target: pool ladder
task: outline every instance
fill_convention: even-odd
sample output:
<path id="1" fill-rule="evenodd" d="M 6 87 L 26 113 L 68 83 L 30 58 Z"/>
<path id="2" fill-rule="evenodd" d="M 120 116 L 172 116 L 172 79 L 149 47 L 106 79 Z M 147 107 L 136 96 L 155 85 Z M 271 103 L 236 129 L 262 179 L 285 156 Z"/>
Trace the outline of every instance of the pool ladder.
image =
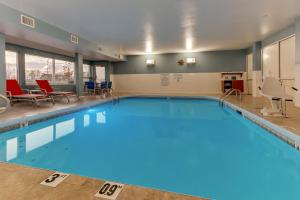
<path id="1" fill-rule="evenodd" d="M 112 96 L 112 102 L 113 104 L 118 103 L 119 103 L 120 99 L 119 96 L 113 95 Z"/>
<path id="2" fill-rule="evenodd" d="M 5 101 L 5 107 L 0 107 L 0 114 L 5 113 L 10 107 L 11 106 L 10 101 L 8 98 L 3 95 L 0 94 L 0 99 Z"/>
<path id="3" fill-rule="evenodd" d="M 226 91 L 222 97 L 221 96 L 219 100 L 219 104 L 222 108 L 224 105 L 224 103 L 227 98 L 232 94 L 235 92 L 236 97 L 238 98 L 241 103 L 242 99 L 242 92 L 238 89 L 231 89 L 227 91 Z"/>

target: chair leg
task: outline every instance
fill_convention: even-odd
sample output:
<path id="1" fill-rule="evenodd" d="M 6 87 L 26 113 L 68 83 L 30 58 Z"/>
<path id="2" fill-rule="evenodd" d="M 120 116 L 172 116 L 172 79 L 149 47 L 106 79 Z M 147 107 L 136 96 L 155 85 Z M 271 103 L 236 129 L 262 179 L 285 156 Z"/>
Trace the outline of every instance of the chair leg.
<path id="1" fill-rule="evenodd" d="M 70 103 L 70 99 L 69 99 L 68 95 L 65 96 L 67 100 L 68 105 Z"/>
<path id="2" fill-rule="evenodd" d="M 39 107 L 41 105 L 37 102 L 39 101 L 35 98 L 33 100 L 33 104 L 34 102 L 36 106 Z"/>
<path id="3" fill-rule="evenodd" d="M 53 97 L 50 97 L 52 101 L 53 107 L 55 105 L 55 101 Z"/>

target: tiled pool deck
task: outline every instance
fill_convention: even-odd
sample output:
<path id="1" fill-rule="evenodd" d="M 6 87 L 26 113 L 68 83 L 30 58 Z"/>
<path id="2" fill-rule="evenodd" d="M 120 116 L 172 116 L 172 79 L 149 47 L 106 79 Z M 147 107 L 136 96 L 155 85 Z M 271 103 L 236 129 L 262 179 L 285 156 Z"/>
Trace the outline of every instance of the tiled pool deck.
<path id="1" fill-rule="evenodd" d="M 35 199 L 42 200 L 52 200 L 85 199 L 101 199 L 94 196 L 104 181 L 72 175 L 55 188 L 40 185 L 41 182 L 54 172 L 53 171 L 43 170 L 6 163 L 0 163 L 0 199 L 11 200 L 28 200 L 26 199 L 35 200 Z M 230 97 L 228 101 L 271 122 L 287 129 L 295 134 L 300 135 L 300 108 L 294 107 L 292 103 L 288 102 L 288 112 L 289 118 L 283 118 L 263 117 L 259 111 L 263 107 L 264 99 L 262 98 L 254 98 L 250 96 L 244 96 L 243 100 L 241 103 L 234 97 Z M 81 100 L 70 104 L 58 103 L 54 106 L 50 104 L 44 104 L 37 108 L 33 107 L 29 104 L 17 104 L 7 113 L 3 115 L 0 115 L 0 122 L 11 120 L 15 120 L 26 117 L 40 115 L 58 110 L 81 106 L 87 104 L 107 101 L 107 99 L 102 99 L 98 97 L 89 96 L 81 98 Z M 146 200 L 156 199 L 163 200 L 194 200 L 202 198 L 193 197 L 155 190 L 134 186 L 126 185 L 118 197 L 119 200 L 141 199 Z"/>
<path id="2" fill-rule="evenodd" d="M 53 171 L 37 169 L 6 163 L 0 163 L 0 199 L 7 200 L 98 200 L 102 198 L 93 197 L 97 192 L 104 181 L 79 176 L 75 175 L 71 175 L 64 181 L 55 188 L 39 185 L 42 181 L 51 175 Z M 122 191 L 119 195 L 117 199 L 122 200 L 151 200 L 155 199 L 162 200 L 200 200 L 202 199 L 189 196 L 182 195 L 139 187 L 127 185 L 126 184 Z"/>

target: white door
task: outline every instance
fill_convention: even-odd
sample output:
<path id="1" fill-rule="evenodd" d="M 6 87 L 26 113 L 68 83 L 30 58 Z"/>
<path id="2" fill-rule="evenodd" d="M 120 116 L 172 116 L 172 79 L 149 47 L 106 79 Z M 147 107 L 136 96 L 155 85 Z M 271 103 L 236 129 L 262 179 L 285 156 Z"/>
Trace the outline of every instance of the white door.
<path id="1" fill-rule="evenodd" d="M 287 39 L 280 42 L 280 78 L 282 82 L 286 87 L 287 94 L 294 95 L 294 91 L 290 88 L 294 86 L 295 80 L 295 36 L 292 37 Z"/>
<path id="2" fill-rule="evenodd" d="M 248 94 L 252 94 L 252 82 L 253 76 L 252 78 L 253 70 L 253 54 L 251 53 L 252 54 L 248 54 L 247 57 L 247 88 Z"/>
<path id="3" fill-rule="evenodd" d="M 279 79 L 279 43 L 274 43 L 263 48 L 263 78 L 268 77 L 273 77 Z"/>

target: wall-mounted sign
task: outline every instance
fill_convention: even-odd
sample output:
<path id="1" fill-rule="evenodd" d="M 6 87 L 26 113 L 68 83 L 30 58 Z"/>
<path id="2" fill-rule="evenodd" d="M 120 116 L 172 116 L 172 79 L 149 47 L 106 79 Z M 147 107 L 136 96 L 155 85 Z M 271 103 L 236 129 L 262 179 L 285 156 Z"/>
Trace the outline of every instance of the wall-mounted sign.
<path id="1" fill-rule="evenodd" d="M 181 82 L 183 78 L 183 74 L 173 74 L 173 78 L 175 79 L 177 83 Z"/>
<path id="2" fill-rule="evenodd" d="M 195 64 L 196 63 L 196 59 L 192 57 L 190 57 L 186 59 L 187 64 Z"/>
<path id="3" fill-rule="evenodd" d="M 146 61 L 146 65 L 150 66 L 151 65 L 155 65 L 155 60 L 153 59 L 147 59 Z"/>
<path id="4" fill-rule="evenodd" d="M 169 86 L 170 80 L 170 74 L 161 74 L 161 86 Z"/>

